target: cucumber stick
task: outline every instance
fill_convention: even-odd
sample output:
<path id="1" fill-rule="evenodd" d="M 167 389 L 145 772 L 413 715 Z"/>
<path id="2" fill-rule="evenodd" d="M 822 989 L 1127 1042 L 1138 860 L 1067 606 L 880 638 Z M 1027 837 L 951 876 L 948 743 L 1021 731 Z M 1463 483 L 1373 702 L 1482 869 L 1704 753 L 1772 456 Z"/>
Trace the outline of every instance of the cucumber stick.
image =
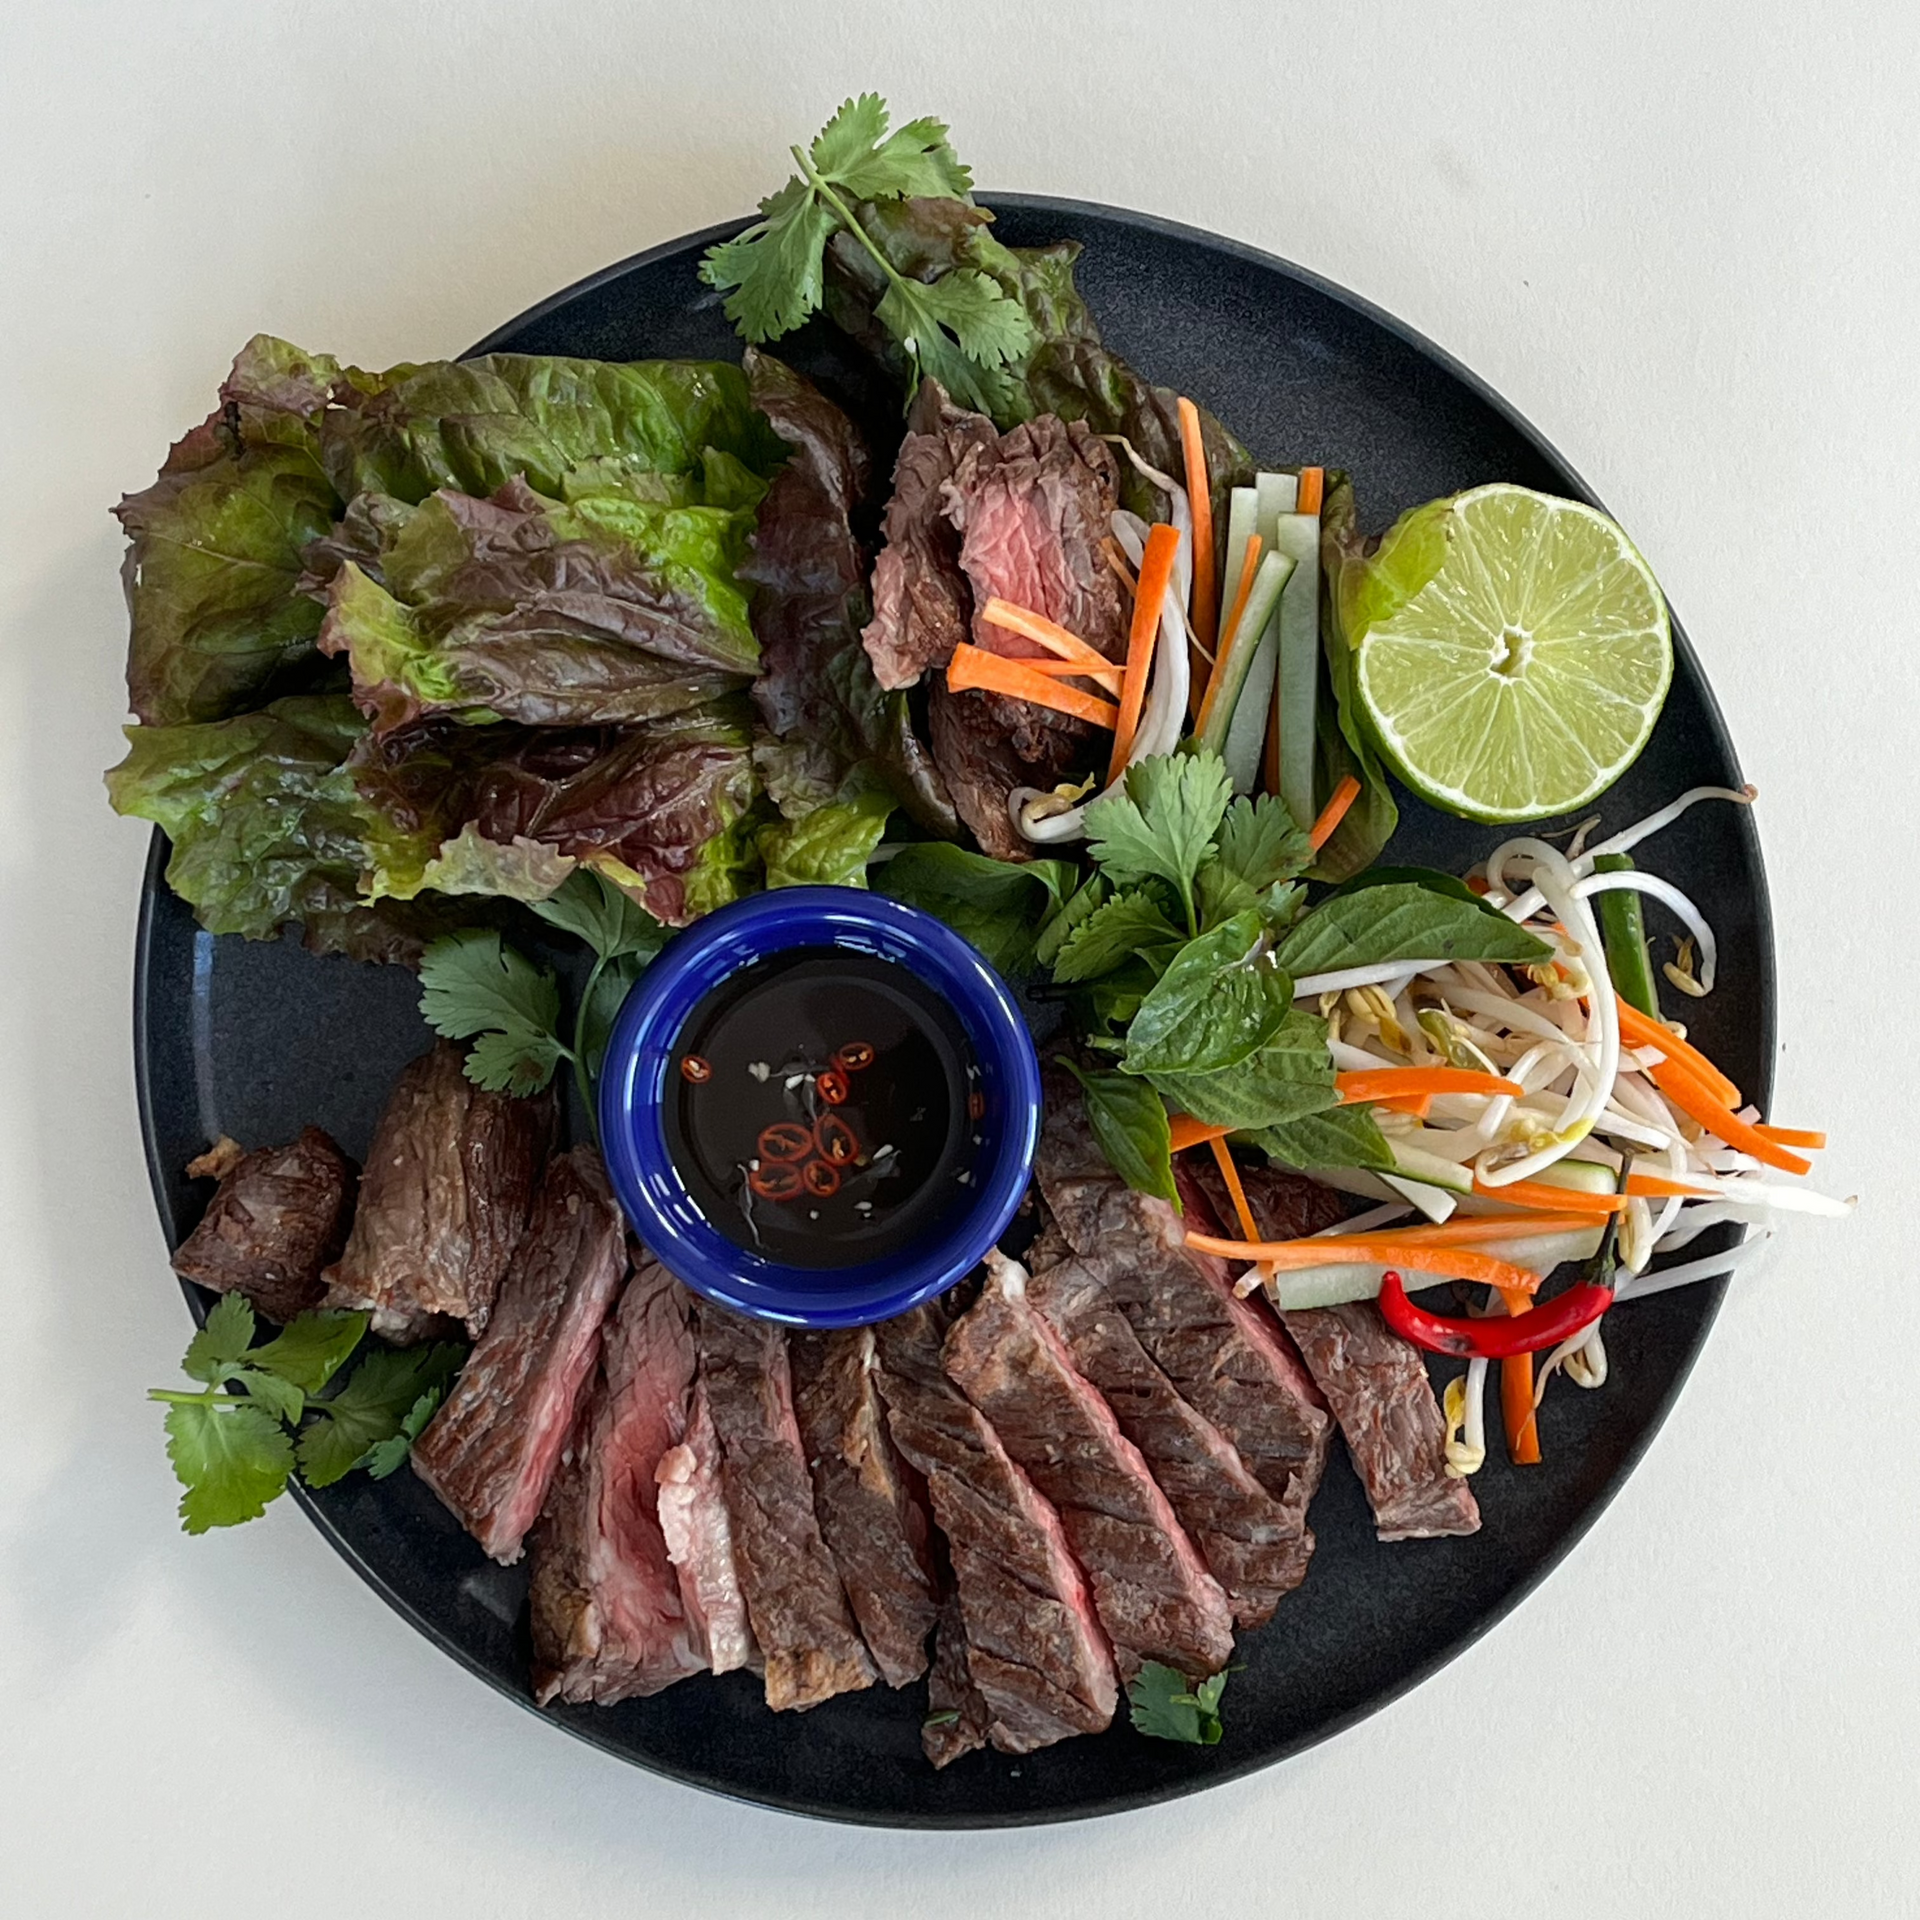
<path id="1" fill-rule="evenodd" d="M 1235 793 L 1251 795 L 1258 783 L 1278 671 L 1280 641 L 1278 623 L 1270 620 L 1259 634 L 1259 642 L 1227 727 L 1222 753 Z M 1236 581 L 1248 533 L 1258 533 L 1263 555 L 1276 551 L 1276 531 L 1279 519 L 1292 513 L 1297 497 L 1297 478 L 1289 473 L 1261 473 L 1254 488 L 1234 489 L 1224 572 Z M 1230 598 L 1231 587 L 1222 590 Z"/>
<path id="2" fill-rule="evenodd" d="M 1284 588 L 1297 566 L 1289 556 L 1268 551 L 1260 561 L 1244 614 L 1215 664 L 1206 702 L 1206 721 L 1199 731 L 1200 743 L 1219 754 L 1224 749 L 1234 711 L 1245 688 L 1263 633 L 1281 603 Z"/>
<path id="3" fill-rule="evenodd" d="M 1278 625 L 1277 668 L 1274 693 L 1278 729 L 1280 794 L 1300 828 L 1310 828 L 1315 818 L 1313 774 L 1319 652 L 1319 515 L 1291 513 L 1280 516 L 1275 529 L 1275 548 L 1296 562 L 1282 601 Z"/>
<path id="4" fill-rule="evenodd" d="M 1377 1263 L 1347 1261 L 1275 1273 L 1268 1289 L 1275 1305 L 1284 1310 L 1329 1306 L 1376 1298 L 1386 1267 Z M 1529 1271 L 1546 1275 L 1563 1262 L 1590 1259 L 1599 1247 L 1602 1229 L 1597 1226 L 1581 1226 L 1528 1239 L 1503 1242 L 1491 1249 L 1500 1258 Z M 1395 1264 L 1409 1292 L 1445 1283 L 1445 1277 Z"/>

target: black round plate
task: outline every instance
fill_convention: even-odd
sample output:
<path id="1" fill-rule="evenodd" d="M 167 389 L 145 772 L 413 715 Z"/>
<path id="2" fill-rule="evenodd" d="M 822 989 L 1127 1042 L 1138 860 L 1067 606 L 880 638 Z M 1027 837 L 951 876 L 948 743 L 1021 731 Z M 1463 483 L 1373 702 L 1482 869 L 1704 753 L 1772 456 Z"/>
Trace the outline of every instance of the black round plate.
<path id="1" fill-rule="evenodd" d="M 1519 1474 L 1494 1457 L 1475 1482 L 1485 1524 L 1471 1539 L 1378 1545 L 1358 1482 L 1337 1450 L 1310 1516 L 1319 1544 L 1308 1579 L 1268 1627 L 1243 1636 L 1220 1745 L 1194 1748 L 1144 1738 L 1125 1725 L 1019 1759 L 979 1752 L 936 1774 L 920 1755 L 921 1689 L 844 1696 L 802 1716 L 768 1713 L 750 1676 L 694 1679 L 650 1700 L 548 1711 L 554 1724 L 652 1771 L 768 1806 L 848 1821 L 931 1827 L 1032 1823 L 1123 1810 L 1198 1789 L 1301 1751 L 1415 1684 L 1492 1625 L 1570 1549 L 1634 1465 L 1680 1388 L 1719 1303 L 1717 1282 L 1650 1299 L 1608 1322 L 1614 1374 L 1602 1392 L 1555 1391 L 1540 1416 L 1546 1464 Z M 1079 280 L 1111 344 L 1155 380 L 1204 399 L 1265 463 L 1325 462 L 1353 473 L 1364 526 L 1379 530 L 1412 503 L 1497 479 L 1591 501 L 1580 477 L 1498 397 L 1422 338 L 1338 288 L 1252 249 L 1131 213 L 1034 197 L 994 196 L 1006 242 L 1084 241 Z M 171 1244 L 191 1226 L 202 1197 L 180 1170 L 213 1137 L 277 1142 L 316 1122 L 358 1156 L 399 1067 L 428 1044 L 408 972 L 309 955 L 292 939 L 264 945 L 204 935 L 162 881 L 165 847 L 156 835 L 139 932 L 136 1035 L 142 1116 L 156 1198 Z M 436 1644 L 517 1700 L 528 1701 L 524 1570 L 495 1568 L 412 1474 L 375 1484 L 361 1474 L 301 1503 L 352 1566 Z M 1685 884 L 1719 931 L 1725 985 L 1686 1014 L 1710 1052 L 1762 1102 L 1769 1090 L 1774 1026 L 1771 932 L 1758 844 L 1746 809 L 1699 806 L 1656 843 L 1659 866 Z M 702 249 L 739 223 L 657 248 L 567 291 L 492 335 L 478 348 L 605 357 L 738 356 L 739 341 L 695 270 Z M 1704 677 L 1676 626 L 1677 668 L 1670 700 L 1647 752 L 1599 807 L 1611 827 L 1629 822 L 1695 784 L 1740 784 L 1734 753 Z M 778 348 L 856 413 L 883 453 L 898 432 L 899 400 L 820 322 Z M 1461 870 L 1499 837 L 1407 802 L 1391 858 Z"/>

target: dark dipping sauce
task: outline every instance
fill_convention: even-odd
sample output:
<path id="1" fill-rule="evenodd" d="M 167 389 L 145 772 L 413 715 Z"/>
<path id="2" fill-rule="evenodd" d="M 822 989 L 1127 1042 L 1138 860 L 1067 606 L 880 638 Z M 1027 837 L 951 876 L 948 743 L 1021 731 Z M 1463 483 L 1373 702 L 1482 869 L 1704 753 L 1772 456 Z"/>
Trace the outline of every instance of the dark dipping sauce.
<path id="1" fill-rule="evenodd" d="M 902 965 L 850 949 L 807 946 L 755 962 L 712 989 L 692 1010 L 674 1046 L 663 1105 L 667 1149 L 695 1204 L 714 1227 L 737 1244 L 782 1264 L 817 1269 L 845 1268 L 896 1255 L 970 1205 L 981 1102 L 979 1072 L 959 1020 L 947 1002 Z"/>

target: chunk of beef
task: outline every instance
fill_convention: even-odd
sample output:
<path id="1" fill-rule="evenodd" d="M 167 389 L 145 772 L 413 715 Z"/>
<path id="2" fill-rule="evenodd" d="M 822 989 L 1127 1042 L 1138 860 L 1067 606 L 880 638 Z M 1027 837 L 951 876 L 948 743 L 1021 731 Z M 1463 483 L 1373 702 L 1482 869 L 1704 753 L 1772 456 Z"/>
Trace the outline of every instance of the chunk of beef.
<path id="1" fill-rule="evenodd" d="M 721 1445 L 722 1479 L 743 1590 L 755 1638 L 764 1656 L 766 1700 L 774 1710 L 805 1710 L 838 1693 L 870 1687 L 877 1672 L 859 1636 L 836 1569 L 821 1533 L 794 1407 L 786 1338 L 780 1329 L 703 1303 L 697 1321 L 702 1371 Z"/>
<path id="2" fill-rule="evenodd" d="M 933 1658 L 928 1677 L 928 1714 L 922 1728 L 922 1748 L 936 1770 L 987 1744 L 991 1720 L 989 1705 L 971 1679 L 965 1622 L 957 1595 L 949 1592 L 941 1606 L 935 1630 Z"/>
<path id="3" fill-rule="evenodd" d="M 1109 1294 L 1174 1387 L 1227 1436 L 1260 1483 L 1279 1500 L 1303 1514 L 1323 1472 L 1331 1425 L 1313 1382 L 1270 1312 L 1234 1295 L 1224 1263 L 1186 1247 L 1181 1219 L 1167 1202 L 1131 1189 L 1114 1173 L 1093 1139 L 1077 1087 L 1050 1075 L 1036 1172 L 1054 1219 L 1070 1244 L 1083 1256 L 1125 1251 L 1104 1274 Z"/>
<path id="4" fill-rule="evenodd" d="M 795 1410 L 812 1479 L 817 1518 L 867 1647 L 888 1686 L 902 1687 L 928 1671 L 927 1640 L 936 1616 L 938 1592 L 931 1555 L 931 1524 L 923 1493 L 892 1446 L 874 1376 L 874 1341 L 870 1327 L 823 1334 L 795 1334 L 789 1341 Z"/>
<path id="5" fill-rule="evenodd" d="M 1107 1289 L 1105 1276 L 1125 1267 L 1131 1257 L 1117 1246 L 1084 1258 L 1069 1254 L 1043 1266 L 1044 1247 L 1037 1243 L 1028 1297 L 1063 1337 L 1079 1370 L 1105 1397 L 1126 1436 L 1135 1444 L 1227 1595 L 1239 1626 L 1259 1625 L 1271 1617 L 1280 1599 L 1304 1578 L 1312 1547 L 1300 1507 L 1283 1505 L 1258 1482 L 1228 1438 L 1182 1396 L 1146 1351 Z"/>
<path id="6" fill-rule="evenodd" d="M 1390 1329 L 1373 1302 L 1284 1313 L 1280 1316 L 1334 1414 L 1373 1511 L 1382 1541 L 1473 1533 L 1481 1522 L 1469 1483 L 1445 1471 L 1445 1424 L 1421 1352 Z M 1257 1227 L 1268 1238 L 1293 1238 L 1334 1227 L 1349 1213 L 1344 1197 L 1311 1180 L 1270 1167 L 1242 1168 L 1243 1187 Z M 1200 1175 L 1217 1215 L 1227 1199 L 1216 1169 L 1202 1168 Z"/>
<path id="7" fill-rule="evenodd" d="M 1226 1664 L 1233 1646 L 1229 1605 L 1142 1457 L 1099 1392 L 1077 1371 L 1059 1334 L 1027 1299 L 1025 1269 L 989 1252 L 987 1284 L 976 1304 L 950 1329 L 943 1348 L 946 1370 L 989 1421 L 1005 1447 L 1058 1512 L 1073 1553 L 1091 1579 L 1095 1605 L 1125 1679 L 1150 1659 L 1195 1676 L 1213 1673 Z"/>
<path id="8" fill-rule="evenodd" d="M 910 1463 L 925 1476 L 936 1521 L 948 1544 L 967 1641 L 968 1671 L 988 1710 L 990 1741 L 1002 1751 L 1024 1752 L 1109 1725 L 1119 1695 L 1113 1660 L 1084 1576 L 1071 1553 L 1059 1515 L 1010 1456 L 988 1423 L 945 1375 L 941 1354 L 950 1313 L 938 1302 L 875 1327 L 881 1387 L 894 1440 Z"/>
<path id="9" fill-rule="evenodd" d="M 936 679 L 928 693 L 929 742 L 957 815 L 985 853 L 1002 860 L 1027 861 L 1034 852 L 1014 826 L 1008 801 L 1016 789 L 1032 783 L 1032 773 L 1016 758 L 1009 739 L 977 694 L 949 692 L 943 679 Z"/>
<path id="10" fill-rule="evenodd" d="M 374 1332 L 403 1345 L 450 1330 L 451 1322 L 463 1322 L 472 1335 L 484 1332 L 504 1273 L 518 1245 L 552 1137 L 555 1110 L 550 1094 L 527 1100 L 482 1090 L 465 1076 L 463 1049 L 445 1040 L 404 1068 L 383 1110 L 369 1151 L 351 1236 L 326 1276 L 329 1306 L 370 1310 Z"/>
<path id="11" fill-rule="evenodd" d="M 657 1468 L 657 1517 L 678 1577 L 684 1609 L 702 1637 L 707 1662 L 715 1674 L 760 1665 L 742 1588 L 722 1482 L 721 1451 L 704 1380 L 696 1373 L 685 1439 L 662 1457 Z"/>
<path id="12" fill-rule="evenodd" d="M 892 490 L 882 523 L 883 545 L 873 573 L 873 616 L 863 641 L 881 687 L 890 691 L 914 685 L 930 667 L 943 666 L 968 633 L 971 614 L 968 587 L 960 566 L 960 536 L 947 514 L 945 491 L 962 456 L 972 447 L 991 443 L 997 438 L 990 420 L 953 406 L 935 381 L 922 381 L 896 462 Z"/>
<path id="13" fill-rule="evenodd" d="M 346 1245 L 353 1203 L 354 1167 L 325 1131 L 307 1126 L 292 1144 L 226 1157 L 217 1188 L 200 1222 L 173 1255 L 172 1266 L 180 1276 L 217 1292 L 240 1291 L 265 1318 L 283 1325 L 322 1302 L 326 1292 L 322 1271 Z"/>
<path id="14" fill-rule="evenodd" d="M 663 1456 L 683 1440 L 695 1360 L 684 1290 L 656 1262 L 641 1257 L 605 1330 L 599 1370 L 532 1540 L 531 1616 L 536 1699 L 607 1702 L 656 1692 L 707 1665 L 701 1633 L 686 1611 L 657 1515 L 656 1471 Z"/>
<path id="15" fill-rule="evenodd" d="M 413 1468 L 461 1520 L 490 1556 L 506 1565 L 518 1560 L 527 1533 L 539 1514 L 600 1353 L 602 1327 L 627 1268 L 621 1220 L 597 1156 L 583 1146 L 551 1162 L 541 1184 L 528 1224 L 502 1282 L 486 1332 L 474 1348 L 449 1397 L 411 1450 Z"/>

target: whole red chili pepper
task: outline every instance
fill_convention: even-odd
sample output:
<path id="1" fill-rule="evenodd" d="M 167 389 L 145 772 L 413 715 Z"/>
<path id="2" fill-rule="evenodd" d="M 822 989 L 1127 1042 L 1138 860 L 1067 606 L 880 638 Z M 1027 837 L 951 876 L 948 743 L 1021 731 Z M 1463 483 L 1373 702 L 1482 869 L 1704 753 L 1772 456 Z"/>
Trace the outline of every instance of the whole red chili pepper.
<path id="1" fill-rule="evenodd" d="M 1414 1345 L 1428 1352 L 1466 1358 L 1506 1359 L 1552 1347 L 1598 1320 L 1614 1302 L 1612 1285 L 1585 1281 L 1526 1313 L 1512 1318 L 1458 1318 L 1435 1314 L 1415 1305 L 1408 1297 L 1400 1273 L 1389 1270 L 1383 1277 L 1378 1303 L 1386 1324 Z"/>

